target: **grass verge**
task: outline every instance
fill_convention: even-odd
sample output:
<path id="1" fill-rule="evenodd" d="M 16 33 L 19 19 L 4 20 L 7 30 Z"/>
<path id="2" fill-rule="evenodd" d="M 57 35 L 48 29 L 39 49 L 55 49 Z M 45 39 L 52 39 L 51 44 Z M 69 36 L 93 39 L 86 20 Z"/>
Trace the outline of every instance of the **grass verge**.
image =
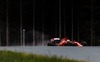
<path id="1" fill-rule="evenodd" d="M 21 53 L 8 51 L 0 51 L 0 62 L 84 62 L 86 61 L 81 61 L 65 58 L 67 59 L 59 58 L 56 56 L 51 56 L 53 57 L 39 55 L 33 54 Z"/>

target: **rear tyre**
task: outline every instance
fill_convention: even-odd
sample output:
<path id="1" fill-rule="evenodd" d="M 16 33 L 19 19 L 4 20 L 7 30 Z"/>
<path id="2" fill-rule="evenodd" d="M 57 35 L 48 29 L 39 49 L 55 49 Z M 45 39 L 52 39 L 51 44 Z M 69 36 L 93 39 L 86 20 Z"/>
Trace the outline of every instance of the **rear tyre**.
<path id="1" fill-rule="evenodd" d="M 48 43 L 47 46 L 56 46 L 56 45 L 52 43 Z"/>

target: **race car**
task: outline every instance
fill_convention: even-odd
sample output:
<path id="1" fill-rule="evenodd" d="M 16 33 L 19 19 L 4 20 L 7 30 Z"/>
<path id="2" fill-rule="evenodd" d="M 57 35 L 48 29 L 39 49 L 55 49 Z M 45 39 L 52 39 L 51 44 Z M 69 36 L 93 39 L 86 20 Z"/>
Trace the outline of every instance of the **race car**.
<path id="1" fill-rule="evenodd" d="M 47 45 L 50 46 L 58 46 L 56 45 L 60 42 L 60 38 L 52 38 L 51 37 L 50 42 L 49 41 Z"/>
<path id="2" fill-rule="evenodd" d="M 48 42 L 47 46 L 84 46 L 82 44 L 76 41 L 70 41 L 69 39 L 65 38 L 59 39 L 61 38 L 51 38 L 49 44 Z"/>

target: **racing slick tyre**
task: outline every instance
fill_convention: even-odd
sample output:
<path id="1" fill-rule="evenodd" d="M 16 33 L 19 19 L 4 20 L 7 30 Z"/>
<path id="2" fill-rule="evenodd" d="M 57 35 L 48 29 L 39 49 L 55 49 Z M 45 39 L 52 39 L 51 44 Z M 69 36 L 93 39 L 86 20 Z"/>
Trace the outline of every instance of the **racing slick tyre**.
<path id="1" fill-rule="evenodd" d="M 52 43 L 48 43 L 47 46 L 58 46 Z"/>

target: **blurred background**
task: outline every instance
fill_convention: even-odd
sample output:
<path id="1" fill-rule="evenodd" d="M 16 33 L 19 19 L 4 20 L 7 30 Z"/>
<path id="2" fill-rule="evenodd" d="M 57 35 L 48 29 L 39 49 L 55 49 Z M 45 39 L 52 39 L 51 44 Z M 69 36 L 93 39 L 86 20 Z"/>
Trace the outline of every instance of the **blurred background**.
<path id="1" fill-rule="evenodd" d="M 47 45 L 48 41 L 50 41 L 51 38 L 58 37 L 60 38 L 67 37 L 71 40 L 75 40 L 81 42 L 79 41 L 84 41 L 88 43 L 89 46 L 99 46 L 100 44 L 100 20 L 100 4 L 99 0 L 0 0 L 0 45 L 3 46 L 21 46 L 26 45 L 26 46 L 30 45 L 37 46 L 43 46 Z"/>

